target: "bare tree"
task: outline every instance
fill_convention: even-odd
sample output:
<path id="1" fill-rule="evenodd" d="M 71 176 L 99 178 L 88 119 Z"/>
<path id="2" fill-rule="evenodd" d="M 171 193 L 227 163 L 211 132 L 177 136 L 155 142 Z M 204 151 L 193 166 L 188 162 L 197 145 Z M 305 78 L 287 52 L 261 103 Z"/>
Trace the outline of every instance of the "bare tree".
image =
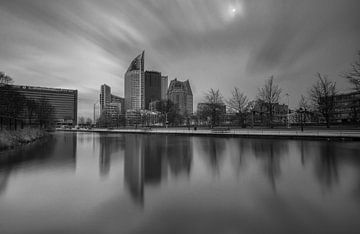
<path id="1" fill-rule="evenodd" d="M 199 114 L 206 117 L 210 118 L 211 122 L 211 126 L 214 126 L 220 123 L 221 118 L 224 113 L 224 108 L 226 108 L 223 101 L 223 98 L 219 90 L 215 90 L 211 89 L 205 94 L 204 99 L 205 105 L 203 109 L 204 110 L 201 110 Z"/>
<path id="2" fill-rule="evenodd" d="M 299 102 L 298 107 L 304 109 L 309 110 L 310 106 L 308 102 L 308 101 L 305 96 L 301 95 L 300 101 Z"/>
<path id="3" fill-rule="evenodd" d="M 167 100 L 161 100 L 159 105 L 159 109 L 158 109 L 161 114 L 161 118 L 164 125 L 168 124 L 172 125 L 176 125 L 180 123 L 181 121 L 181 116 L 179 112 L 180 112 L 178 106 L 171 101 L 170 99 L 165 99 Z"/>
<path id="4" fill-rule="evenodd" d="M 87 117 L 85 122 L 87 125 L 91 125 L 92 123 L 92 119 L 88 117 L 88 119 Z"/>
<path id="5" fill-rule="evenodd" d="M 31 99 L 27 99 L 26 102 L 26 106 L 27 116 L 29 121 L 29 125 L 33 124 L 32 123 L 32 119 L 36 118 L 36 117 L 38 106 L 35 100 Z"/>
<path id="6" fill-rule="evenodd" d="M 274 107 L 279 101 L 280 95 L 282 91 L 282 90 L 278 85 L 274 84 L 274 80 L 273 82 L 274 77 L 272 76 L 267 80 L 266 80 L 265 84 L 262 88 L 258 89 L 258 99 L 265 103 L 266 107 L 267 105 L 267 110 L 269 119 L 269 123 L 272 128 L 273 115 Z"/>
<path id="7" fill-rule="evenodd" d="M 0 72 L 0 84 L 6 84 L 8 85 L 13 83 L 13 79 L 9 76 L 4 73 L 5 72 Z"/>
<path id="8" fill-rule="evenodd" d="M 79 116 L 78 123 L 80 125 L 86 124 L 85 123 L 85 117 L 81 116 L 80 118 Z"/>
<path id="9" fill-rule="evenodd" d="M 39 121 L 41 127 L 48 127 L 52 124 L 53 120 L 54 108 L 48 101 L 45 97 L 42 97 L 39 101 L 38 103 L 37 114 Z"/>
<path id="10" fill-rule="evenodd" d="M 238 118 L 240 124 L 244 126 L 245 117 L 248 107 L 249 100 L 248 100 L 247 96 L 243 93 L 236 87 L 235 87 L 232 92 L 232 96 L 228 101 L 227 99 L 227 104 L 231 111 L 235 112 Z"/>
<path id="11" fill-rule="evenodd" d="M 310 91 L 310 97 L 317 111 L 321 113 L 321 114 L 325 119 L 328 129 L 330 126 L 330 121 L 334 111 L 335 107 L 336 84 L 336 83 L 328 80 L 327 76 L 326 76 L 319 73 L 317 74 L 318 80 L 313 86 Z"/>
<path id="12" fill-rule="evenodd" d="M 358 53 L 357 60 L 355 61 L 351 64 L 351 68 L 347 71 L 341 74 L 341 76 L 347 79 L 353 85 L 355 90 L 358 91 L 360 91 L 360 51 L 358 51 Z"/>

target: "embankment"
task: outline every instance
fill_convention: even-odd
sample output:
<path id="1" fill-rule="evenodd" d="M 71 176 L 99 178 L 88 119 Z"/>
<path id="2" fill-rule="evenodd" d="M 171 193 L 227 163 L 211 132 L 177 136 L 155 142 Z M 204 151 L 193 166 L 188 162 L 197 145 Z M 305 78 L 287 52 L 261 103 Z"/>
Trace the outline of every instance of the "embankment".
<path id="1" fill-rule="evenodd" d="M 14 148 L 23 144 L 26 144 L 32 142 L 36 140 L 44 137 L 48 135 L 48 134 L 45 130 L 33 128 L 23 128 L 25 129 L 13 130 L 1 130 L 0 133 L 0 151 L 3 150 Z"/>

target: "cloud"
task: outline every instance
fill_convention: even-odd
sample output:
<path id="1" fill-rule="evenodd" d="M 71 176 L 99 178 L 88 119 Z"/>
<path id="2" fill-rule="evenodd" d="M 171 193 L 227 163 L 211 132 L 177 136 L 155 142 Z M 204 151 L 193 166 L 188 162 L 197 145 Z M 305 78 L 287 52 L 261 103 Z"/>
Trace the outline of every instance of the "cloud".
<path id="1" fill-rule="evenodd" d="M 172 78 L 177 77 L 182 80 L 190 79 L 194 87 L 195 100 L 200 101 L 204 92 L 211 88 L 220 88 L 226 98 L 233 87 L 237 86 L 246 91 L 250 97 L 255 97 L 258 86 L 262 85 L 265 78 L 274 75 L 285 91 L 299 95 L 306 92 L 307 86 L 313 82 L 313 75 L 315 71 L 325 72 L 331 75 L 336 74 L 350 63 L 359 48 L 360 34 L 360 22 L 357 10 L 360 4 L 357 0 L 314 0 L 295 1 L 281 0 L 193 0 L 144 0 L 127 1 L 109 0 L 100 1 L 92 0 L 56 1 L 34 0 L 0 0 L 0 69 L 13 76 L 16 82 L 29 85 L 67 87 L 79 89 L 79 105 L 84 107 L 80 114 L 88 115 L 92 111 L 85 108 L 94 100 L 98 98 L 98 94 L 86 90 L 98 90 L 102 83 L 108 83 L 117 95 L 123 95 L 123 75 L 130 61 L 145 48 L 146 69 L 158 70 Z M 241 7 L 244 13 L 236 16 L 230 14 L 229 9 L 234 6 Z M 340 86 L 346 88 L 346 82 L 335 76 Z"/>

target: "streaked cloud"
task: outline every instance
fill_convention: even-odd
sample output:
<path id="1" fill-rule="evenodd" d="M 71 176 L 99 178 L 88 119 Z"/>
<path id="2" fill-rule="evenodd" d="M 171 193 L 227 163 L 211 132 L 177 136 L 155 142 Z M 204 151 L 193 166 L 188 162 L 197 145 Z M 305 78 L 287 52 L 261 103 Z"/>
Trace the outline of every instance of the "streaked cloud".
<path id="1" fill-rule="evenodd" d="M 115 93 L 123 96 L 123 75 L 130 61 L 142 50 L 146 51 L 146 68 L 150 70 L 159 70 L 171 78 L 190 79 L 194 90 L 195 102 L 200 101 L 204 92 L 210 88 L 219 88 L 227 97 L 232 87 L 237 86 L 252 98 L 256 96 L 256 90 L 269 75 L 274 75 L 282 88 L 291 94 L 292 105 L 297 105 L 296 99 L 310 87 L 316 72 L 326 73 L 339 84 L 340 89 L 345 90 L 348 86 L 338 75 L 354 58 L 360 47 L 360 20 L 358 12 L 360 2 L 356 0 L 305 0 L 301 1 L 275 0 L 135 0 L 128 1 L 108 0 L 101 1 L 89 0 L 76 0 L 72 1 L 60 0 L 0 0 L 0 70 L 8 73 L 19 84 L 75 88 L 79 90 L 79 115 L 91 115 L 91 106 L 97 98 L 100 85 L 107 82 Z"/>

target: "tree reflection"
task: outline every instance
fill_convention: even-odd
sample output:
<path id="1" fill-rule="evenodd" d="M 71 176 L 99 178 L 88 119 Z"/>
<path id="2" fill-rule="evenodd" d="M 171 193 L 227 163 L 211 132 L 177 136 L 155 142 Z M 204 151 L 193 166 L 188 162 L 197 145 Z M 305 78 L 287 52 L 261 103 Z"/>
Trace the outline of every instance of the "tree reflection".
<path id="1" fill-rule="evenodd" d="M 192 142 L 190 137 L 181 137 L 175 136 L 177 137 L 166 136 L 166 142 L 164 146 L 165 148 L 165 156 L 168 162 L 170 169 L 172 173 L 173 174 L 177 176 L 184 173 L 184 174 L 188 175 L 190 173 L 192 160 Z"/>
<path id="2" fill-rule="evenodd" d="M 200 141 L 204 155 L 206 160 L 209 164 L 211 169 L 214 173 L 218 174 L 219 172 L 220 163 L 223 157 L 223 153 L 225 148 L 225 138 L 219 138 L 210 137 L 206 138 L 200 139 Z"/>
<path id="3" fill-rule="evenodd" d="M 40 140 L 37 142 L 21 147 L 17 149 L 3 152 L 0 153 L 0 193 L 5 191 L 8 180 L 13 172 L 19 170 L 38 170 L 51 168 L 64 167 L 75 171 L 76 165 L 76 148 L 77 144 L 76 133 L 58 135 L 56 134 L 45 139 Z"/>
<path id="4" fill-rule="evenodd" d="M 277 141 L 269 140 L 254 140 L 252 143 L 252 148 L 256 158 L 262 159 L 264 173 L 269 180 L 271 187 L 276 191 L 276 180 L 280 177 L 281 173 L 280 163 L 281 159 L 288 151 L 288 144 L 281 141 L 275 140 Z"/>
<path id="5" fill-rule="evenodd" d="M 316 159 L 315 166 L 315 170 L 317 177 L 322 185 L 326 188 L 331 189 L 338 181 L 338 168 L 336 154 L 336 149 L 333 143 L 328 142 L 324 142 L 324 144 L 321 144 L 319 150 L 319 154 L 317 158 Z"/>

